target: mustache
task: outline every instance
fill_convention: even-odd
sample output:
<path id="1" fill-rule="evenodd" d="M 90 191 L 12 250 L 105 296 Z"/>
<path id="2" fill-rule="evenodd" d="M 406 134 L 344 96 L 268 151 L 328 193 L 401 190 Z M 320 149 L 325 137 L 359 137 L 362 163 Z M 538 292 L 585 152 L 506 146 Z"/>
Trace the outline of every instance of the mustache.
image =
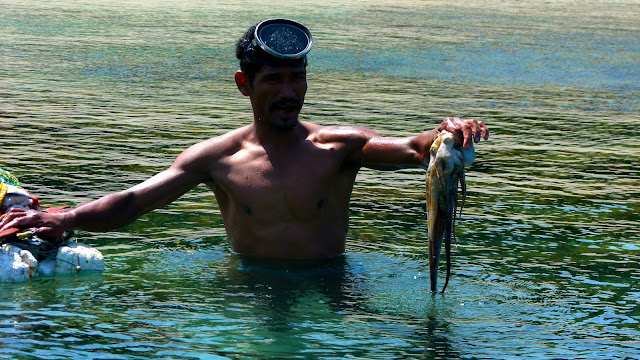
<path id="1" fill-rule="evenodd" d="M 269 108 L 271 111 L 276 110 L 280 108 L 291 108 L 291 107 L 299 109 L 302 107 L 301 101 L 295 98 L 285 98 L 274 101 Z"/>

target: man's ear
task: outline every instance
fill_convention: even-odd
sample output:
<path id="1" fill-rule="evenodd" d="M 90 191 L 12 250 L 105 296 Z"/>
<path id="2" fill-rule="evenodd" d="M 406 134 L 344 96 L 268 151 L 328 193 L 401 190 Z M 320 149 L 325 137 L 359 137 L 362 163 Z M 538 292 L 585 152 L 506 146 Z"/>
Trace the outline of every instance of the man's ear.
<path id="1" fill-rule="evenodd" d="M 248 96 L 251 94 L 251 90 L 249 82 L 249 80 L 246 74 L 240 70 L 238 70 L 235 74 L 235 81 L 237 86 L 239 90 L 244 96 Z"/>

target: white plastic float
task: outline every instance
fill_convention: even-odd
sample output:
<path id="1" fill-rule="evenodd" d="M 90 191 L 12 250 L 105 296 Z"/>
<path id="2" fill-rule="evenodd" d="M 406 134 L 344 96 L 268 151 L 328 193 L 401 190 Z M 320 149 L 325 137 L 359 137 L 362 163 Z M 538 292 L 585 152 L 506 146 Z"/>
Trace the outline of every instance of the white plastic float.
<path id="1" fill-rule="evenodd" d="M 13 244 L 3 244 L 0 250 L 0 282 L 17 282 L 26 281 L 38 276 L 52 276 L 56 274 L 65 274 L 90 271 L 104 271 L 104 257 L 98 250 L 90 246 L 84 244 L 73 242 L 65 242 L 59 246 L 55 257 L 48 257 L 40 261 L 28 250 L 23 249 Z"/>

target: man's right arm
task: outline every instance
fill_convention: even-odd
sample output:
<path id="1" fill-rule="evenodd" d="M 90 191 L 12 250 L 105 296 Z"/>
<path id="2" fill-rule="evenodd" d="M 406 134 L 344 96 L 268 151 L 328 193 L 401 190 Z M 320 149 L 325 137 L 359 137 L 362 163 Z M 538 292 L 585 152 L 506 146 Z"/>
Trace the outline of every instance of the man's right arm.
<path id="1" fill-rule="evenodd" d="M 108 231 L 122 227 L 132 222 L 141 216 L 155 209 L 160 208 L 174 201 L 206 179 L 198 174 L 194 173 L 174 164 L 170 168 L 131 188 L 123 191 L 108 195 L 93 202 L 82 205 L 63 215 L 66 228 L 79 229 L 89 231 Z"/>
<path id="2" fill-rule="evenodd" d="M 37 211 L 13 210 L 4 215 L 0 222 L 0 230 L 13 227 L 22 228 L 29 228 L 37 234 L 47 237 L 57 238 L 67 230 L 74 229 L 102 232 L 120 228 L 132 222 L 149 211 L 169 204 L 200 183 L 210 181 L 206 165 L 210 154 L 202 143 L 193 146 L 181 154 L 168 169 L 129 189 L 108 195 L 94 201 L 79 206 L 68 212 L 52 214 Z"/>

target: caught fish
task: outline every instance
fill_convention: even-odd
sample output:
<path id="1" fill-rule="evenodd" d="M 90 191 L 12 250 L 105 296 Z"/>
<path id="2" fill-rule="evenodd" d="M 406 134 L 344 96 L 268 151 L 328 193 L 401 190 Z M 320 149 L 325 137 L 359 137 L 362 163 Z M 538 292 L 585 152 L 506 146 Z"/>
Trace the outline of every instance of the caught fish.
<path id="1" fill-rule="evenodd" d="M 437 291 L 437 273 L 443 239 L 444 241 L 446 260 L 446 279 L 442 292 L 444 292 L 449 282 L 451 263 L 451 238 L 455 236 L 455 221 L 457 216 L 461 215 L 466 195 L 466 187 L 464 166 L 472 163 L 475 157 L 473 146 L 465 150 L 462 146 L 459 150 L 454 148 L 455 142 L 454 136 L 449 132 L 442 130 L 430 148 L 430 159 L 426 176 L 426 191 L 428 234 L 428 249 L 431 289 L 432 293 Z M 462 199 L 459 213 L 457 212 L 458 204 L 458 187 L 461 191 Z"/>

